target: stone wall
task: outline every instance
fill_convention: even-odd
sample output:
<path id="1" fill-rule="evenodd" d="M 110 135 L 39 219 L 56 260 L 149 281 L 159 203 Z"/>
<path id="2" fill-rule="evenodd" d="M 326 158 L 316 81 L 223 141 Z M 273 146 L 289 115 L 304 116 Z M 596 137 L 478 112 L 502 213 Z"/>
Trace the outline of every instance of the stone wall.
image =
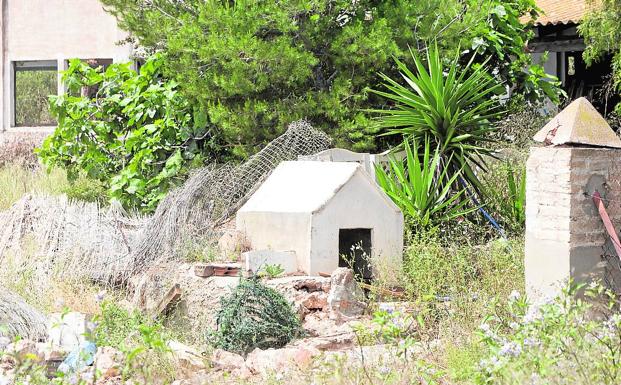
<path id="1" fill-rule="evenodd" d="M 532 149 L 527 165 L 526 250 L 525 264 L 527 293 L 533 299 L 545 299 L 558 294 L 560 289 L 570 280 L 576 283 L 595 280 L 608 281 L 615 290 L 621 288 L 621 278 L 617 266 L 611 266 L 603 256 L 605 252 L 615 254 L 592 198 L 594 191 L 600 191 L 612 221 L 617 227 L 621 222 L 621 150 L 590 147 L 543 147 Z"/>

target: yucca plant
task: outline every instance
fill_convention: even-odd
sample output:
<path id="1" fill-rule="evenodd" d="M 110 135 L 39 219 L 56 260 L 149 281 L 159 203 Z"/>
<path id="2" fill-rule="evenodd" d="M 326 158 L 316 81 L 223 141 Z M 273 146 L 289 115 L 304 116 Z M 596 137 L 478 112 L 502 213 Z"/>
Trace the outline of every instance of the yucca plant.
<path id="1" fill-rule="evenodd" d="M 489 206 L 503 221 L 507 230 L 520 232 L 522 230 L 525 222 L 526 188 L 526 174 L 523 167 L 517 167 L 508 162 L 504 164 L 498 165 L 498 169 L 493 168 L 492 172 L 484 179 L 485 192 L 488 197 Z"/>
<path id="2" fill-rule="evenodd" d="M 377 122 L 380 129 L 387 129 L 386 134 L 400 134 L 416 143 L 430 142 L 432 146 L 438 148 L 439 155 L 442 159 L 442 173 L 450 178 L 458 173 L 463 173 L 463 179 L 477 191 L 481 191 L 481 184 L 474 171 L 475 166 L 485 171 L 485 155 L 492 155 L 492 150 L 485 145 L 493 141 L 491 134 L 496 128 L 489 122 L 501 114 L 497 96 L 503 91 L 503 87 L 486 71 L 485 65 L 474 65 L 474 56 L 466 66 L 460 66 L 460 56 L 456 56 L 445 70 L 436 44 L 427 49 L 426 64 L 417 51 L 410 51 L 415 65 L 415 71 L 410 70 L 403 62 L 395 60 L 405 84 L 404 85 L 381 73 L 389 92 L 379 91 L 374 92 L 394 102 L 396 108 L 372 111 L 378 113 Z"/>
<path id="3" fill-rule="evenodd" d="M 450 175 L 447 168 L 443 167 L 439 149 L 437 147 L 432 154 L 430 140 L 425 141 L 422 147 L 414 141 L 411 145 L 407 138 L 404 143 L 406 156 L 404 160 L 399 160 L 394 157 L 390 159 L 388 171 L 384 170 L 380 165 L 376 165 L 377 182 L 391 199 L 399 206 L 406 216 L 412 218 L 417 225 L 424 227 L 433 226 L 465 215 L 477 209 L 469 205 L 464 189 L 456 190 L 452 187 L 460 176 L 460 172 L 455 172 Z M 438 183 L 438 180 L 444 180 L 448 183 Z M 423 153 L 418 152 L 420 147 L 423 149 Z"/>

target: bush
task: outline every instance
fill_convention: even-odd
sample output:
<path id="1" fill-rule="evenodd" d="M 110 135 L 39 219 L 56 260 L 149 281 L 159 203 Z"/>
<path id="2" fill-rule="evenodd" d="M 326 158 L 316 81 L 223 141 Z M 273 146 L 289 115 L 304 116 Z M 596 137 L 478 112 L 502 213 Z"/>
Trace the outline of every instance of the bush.
<path id="1" fill-rule="evenodd" d="M 70 186 L 69 186 L 63 190 L 69 199 L 90 202 L 97 202 L 101 204 L 105 203 L 107 200 L 107 190 L 104 184 L 100 181 L 84 177 L 80 177 L 70 182 Z"/>
<path id="2" fill-rule="evenodd" d="M 66 167 L 71 179 L 75 179 L 85 173 L 88 178 L 100 181 L 109 191 L 110 196 L 117 199 L 126 206 L 148 211 L 153 209 L 169 189 L 180 182 L 193 162 L 199 163 L 210 138 L 203 115 L 194 113 L 187 100 L 179 94 L 176 83 L 162 78 L 160 58 L 155 56 L 142 66 L 139 74 L 129 68 L 129 63 L 111 65 L 104 71 L 101 67 L 93 68 L 79 60 L 72 60 L 68 70 L 64 72 L 63 78 L 68 87 L 68 94 L 50 97 L 51 111 L 58 120 L 58 126 L 52 135 L 47 138 L 38 153 L 46 165 Z"/>
<path id="3" fill-rule="evenodd" d="M 402 281 L 407 293 L 419 304 L 419 311 L 427 326 L 426 333 L 431 333 L 435 339 L 440 334 L 455 341 L 472 332 L 487 312 L 492 299 L 498 296 L 505 297 L 514 289 L 521 290 L 524 280 L 523 255 L 523 244 L 521 240 L 513 240 L 508 243 L 501 240 L 492 241 L 484 245 L 472 246 L 455 244 L 451 245 L 444 245 L 437 235 L 419 234 L 411 240 L 404 256 L 404 277 Z"/>
<path id="4" fill-rule="evenodd" d="M 489 212 L 502 227 L 504 231 L 511 235 L 517 235 L 522 234 L 525 225 L 526 213 L 525 209 L 526 205 L 526 173 L 525 166 L 517 160 L 512 161 L 496 162 L 490 166 L 490 171 L 484 175 L 484 189 L 486 197 L 485 209 Z"/>
<path id="5" fill-rule="evenodd" d="M 131 339 L 139 338 L 138 331 L 142 326 L 152 326 L 145 316 L 136 311 L 131 312 L 110 301 L 103 301 L 101 304 L 101 313 L 94 318 L 97 326 L 94 331 L 94 341 L 97 346 L 110 346 L 121 350 L 130 345 Z"/>
<path id="6" fill-rule="evenodd" d="M 35 149 L 42 143 L 43 138 L 37 135 L 25 135 L 17 135 L 14 137 L 3 138 L 0 135 L 0 167 L 13 166 L 20 166 L 29 169 L 36 169 L 39 165 L 39 161 L 37 156 L 35 153 Z M 3 134 L 5 137 L 11 134 Z"/>
<path id="7" fill-rule="evenodd" d="M 52 169 L 47 172 L 41 169 L 30 169 L 15 165 L 0 167 L 0 210 L 4 210 L 8 208 L 23 197 L 27 193 L 46 195 L 60 195 L 69 185 L 65 171 L 57 168 Z"/>
<path id="8" fill-rule="evenodd" d="M 221 299 L 221 308 L 217 316 L 217 328 L 210 336 L 213 345 L 218 348 L 244 355 L 249 353 L 256 348 L 264 349 L 273 348 L 281 348 L 302 333 L 300 322 L 291 305 L 282 295 L 275 290 L 264 285 L 256 278 L 242 279 L 240 283 L 231 294 Z"/>
<path id="9" fill-rule="evenodd" d="M 474 370 L 476 384 L 522 384 L 526 383 L 557 384 L 619 384 L 621 380 L 621 317 L 618 313 L 619 302 L 614 294 L 597 285 L 592 285 L 587 288 L 581 287 L 592 304 L 581 299 L 576 288 L 569 289 L 556 299 L 539 307 L 529 306 L 527 300 L 516 291 L 510 295 L 509 300 L 499 305 L 481 326 L 482 358 Z"/>
<path id="10" fill-rule="evenodd" d="M 379 72 L 398 77 L 392 57 L 407 60 L 409 48 L 424 48 L 426 40 L 437 39 L 445 52 L 456 53 L 467 49 L 478 52 L 480 58 L 490 57 L 499 79 L 509 86 L 516 86 L 516 92 L 537 98 L 554 87 L 540 66 L 533 65 L 524 48 L 531 32 L 528 26 L 520 21 L 520 17 L 536 13 L 535 0 L 431 0 L 421 1 L 327 0 L 313 1 L 299 0 L 234 2 L 194 0 L 175 1 L 102 0 L 105 6 L 148 52 L 163 52 L 166 72 L 178 82 L 186 95 L 203 110 L 223 141 L 237 155 L 245 156 L 284 131 L 290 122 L 305 117 L 315 126 L 325 130 L 336 139 L 337 146 L 368 151 L 380 143 L 364 109 L 385 107 L 385 102 L 368 91 L 368 87 L 377 88 L 380 82 Z"/>
<path id="11" fill-rule="evenodd" d="M 404 143 L 406 154 L 406 159 L 402 161 L 391 159 L 388 170 L 384 170 L 380 165 L 376 165 L 376 175 L 378 184 L 403 212 L 414 227 L 424 229 L 462 217 L 474 210 L 467 207 L 468 201 L 465 196 L 465 190 L 455 192 L 450 190 L 461 173 L 460 170 L 452 175 L 448 176 L 448 169 L 441 167 L 440 148 L 436 148 L 432 155 L 428 139 L 425 143 L 420 154 L 416 141 L 412 145 L 407 139 Z M 446 182 L 438 184 L 438 179 Z"/>

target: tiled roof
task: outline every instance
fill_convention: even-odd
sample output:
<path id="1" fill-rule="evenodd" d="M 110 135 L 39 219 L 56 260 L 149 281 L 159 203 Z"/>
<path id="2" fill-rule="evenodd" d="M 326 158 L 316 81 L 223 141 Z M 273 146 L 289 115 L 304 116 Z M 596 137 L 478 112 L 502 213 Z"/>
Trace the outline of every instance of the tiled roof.
<path id="1" fill-rule="evenodd" d="M 542 10 L 542 14 L 535 20 L 535 25 L 544 25 L 571 24 L 578 24 L 582 19 L 588 9 L 587 0 L 537 0 L 536 2 L 538 7 Z"/>

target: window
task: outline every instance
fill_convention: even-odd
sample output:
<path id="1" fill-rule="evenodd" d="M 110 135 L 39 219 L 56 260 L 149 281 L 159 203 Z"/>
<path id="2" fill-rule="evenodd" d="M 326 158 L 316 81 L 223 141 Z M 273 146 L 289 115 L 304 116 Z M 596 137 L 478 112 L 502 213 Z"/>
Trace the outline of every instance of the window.
<path id="1" fill-rule="evenodd" d="M 32 126 L 30 127 L 55 125 L 56 123 L 49 111 L 48 104 L 48 95 L 57 95 L 58 89 L 58 70 L 56 61 L 22 61 L 13 63 L 14 75 L 14 112 L 15 126 Z"/>

